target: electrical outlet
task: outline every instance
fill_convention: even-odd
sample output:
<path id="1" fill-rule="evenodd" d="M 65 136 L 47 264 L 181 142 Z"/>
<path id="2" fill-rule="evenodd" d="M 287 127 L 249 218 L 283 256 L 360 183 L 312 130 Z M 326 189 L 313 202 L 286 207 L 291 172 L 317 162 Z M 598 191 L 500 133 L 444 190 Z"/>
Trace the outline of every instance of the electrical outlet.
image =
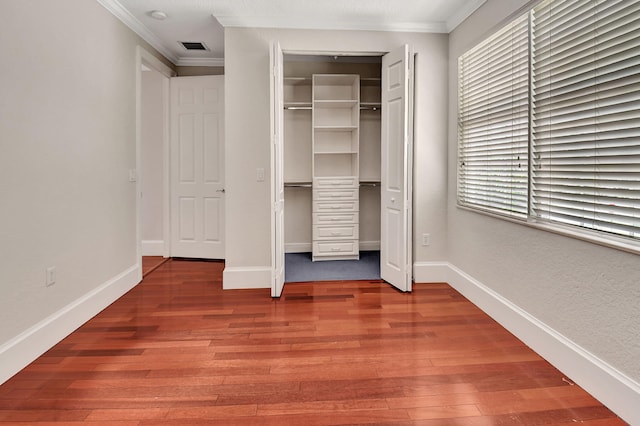
<path id="1" fill-rule="evenodd" d="M 46 269 L 46 276 L 45 283 L 46 287 L 52 286 L 56 281 L 56 268 L 53 266 Z"/>
<path id="2" fill-rule="evenodd" d="M 422 245 L 425 246 L 429 246 L 430 244 L 430 234 L 425 234 L 427 233 L 423 234 L 422 235 Z"/>

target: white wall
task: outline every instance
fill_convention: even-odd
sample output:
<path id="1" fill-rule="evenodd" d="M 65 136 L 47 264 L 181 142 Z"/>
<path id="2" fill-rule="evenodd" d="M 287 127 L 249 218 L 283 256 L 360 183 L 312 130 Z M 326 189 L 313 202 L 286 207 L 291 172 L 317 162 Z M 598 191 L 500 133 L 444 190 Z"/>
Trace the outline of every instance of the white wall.
<path id="1" fill-rule="evenodd" d="M 163 218 L 163 202 L 164 144 L 163 137 L 164 123 L 163 119 L 164 109 L 164 100 L 163 81 L 165 77 L 156 70 L 142 71 L 141 88 L 141 168 L 140 172 L 142 189 L 141 212 L 141 223 L 142 255 L 162 255 L 164 251 Z"/>
<path id="2" fill-rule="evenodd" d="M 512 223 L 461 209 L 456 206 L 457 106 L 457 57 L 485 37 L 490 29 L 497 29 L 496 25 L 525 4 L 523 0 L 489 0 L 450 35 L 449 62 L 449 207 L 448 220 L 449 262 L 582 349 L 594 360 L 600 360 L 614 373 L 618 372 L 635 383 L 630 383 L 636 390 L 640 379 L 640 258 L 636 255 Z M 587 379 L 595 373 L 586 369 L 574 379 Z M 600 396 L 607 392 L 601 383 L 598 389 L 587 389 Z"/>
<path id="3" fill-rule="evenodd" d="M 0 87 L 0 263 L 0 383 L 136 283 L 140 276 L 136 248 L 136 183 L 128 182 L 128 170 L 136 168 L 135 115 L 136 45 L 144 43 L 94 0 L 27 1 L 10 0 L 2 2 L 0 17 L 0 54 L 2 64 Z M 45 288 L 45 269 L 51 265 L 57 268 L 57 283 Z"/>
<path id="4" fill-rule="evenodd" d="M 270 149 L 269 42 L 278 40 L 284 51 L 387 52 L 407 43 L 417 52 L 415 147 L 415 166 L 414 236 L 427 232 L 431 234 L 431 245 L 427 247 L 415 247 L 414 258 L 418 261 L 444 260 L 446 252 L 446 152 L 447 56 L 447 35 L 381 32 L 255 29 L 227 28 L 225 32 L 226 113 L 227 209 L 227 236 L 225 282 L 230 270 L 259 270 L 263 272 L 251 286 L 269 287 L 270 249 L 270 193 L 269 182 L 256 182 L 256 167 L 270 171 Z"/>

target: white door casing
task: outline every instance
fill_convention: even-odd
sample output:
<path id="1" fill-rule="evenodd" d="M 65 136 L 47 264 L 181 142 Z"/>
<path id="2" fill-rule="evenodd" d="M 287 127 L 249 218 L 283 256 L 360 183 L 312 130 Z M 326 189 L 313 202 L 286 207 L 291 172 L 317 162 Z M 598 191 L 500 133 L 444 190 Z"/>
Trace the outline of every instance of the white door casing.
<path id="1" fill-rule="evenodd" d="M 411 291 L 412 280 L 411 269 L 412 260 L 411 235 L 412 202 L 411 195 L 412 160 L 411 101 L 412 76 L 410 69 L 412 58 L 409 53 L 409 49 L 406 45 L 383 56 L 382 63 L 382 93 L 381 144 L 382 148 L 381 183 L 381 278 L 404 292 Z"/>
<path id="2" fill-rule="evenodd" d="M 285 264 L 284 231 L 284 159 L 283 155 L 284 147 L 283 114 L 284 103 L 283 84 L 283 53 L 278 42 L 271 44 L 270 66 L 271 72 L 271 97 L 273 104 L 271 108 L 271 135 L 272 139 L 271 148 L 271 159 L 272 171 L 271 176 L 272 200 L 272 228 L 271 232 L 272 238 L 272 265 L 273 271 L 271 297 L 280 297 L 284 286 L 284 268 Z"/>
<path id="3" fill-rule="evenodd" d="M 408 46 L 405 45 L 383 56 L 382 67 L 382 117 L 381 130 L 382 134 L 381 195 L 381 277 L 402 291 L 411 291 L 412 281 L 412 205 L 413 81 L 413 59 Z M 283 149 L 284 145 L 283 124 L 283 73 L 283 55 L 279 43 L 273 43 L 271 50 L 271 98 L 272 148 L 271 152 L 272 180 L 272 267 L 273 271 L 272 288 L 272 297 L 280 297 L 284 284 L 284 210 Z"/>
<path id="4" fill-rule="evenodd" d="M 175 77 L 171 79 L 171 141 L 170 154 L 171 256 L 210 259 L 225 259 L 224 230 L 224 76 L 199 76 L 197 77 Z"/>

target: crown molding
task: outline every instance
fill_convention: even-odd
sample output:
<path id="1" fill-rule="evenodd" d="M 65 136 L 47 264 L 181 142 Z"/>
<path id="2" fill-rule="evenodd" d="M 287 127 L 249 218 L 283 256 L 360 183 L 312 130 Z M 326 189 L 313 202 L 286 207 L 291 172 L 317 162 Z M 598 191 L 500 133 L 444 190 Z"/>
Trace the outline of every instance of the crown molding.
<path id="1" fill-rule="evenodd" d="M 157 51 L 174 64 L 178 61 L 178 58 L 164 45 L 162 41 L 151 32 L 136 18 L 116 0 L 97 0 L 102 6 L 110 12 L 128 27 L 153 47 Z"/>
<path id="2" fill-rule="evenodd" d="M 449 33 L 451 32 L 467 18 L 479 8 L 487 1 L 485 0 L 474 0 L 476 1 L 470 2 L 464 7 L 459 10 L 458 13 L 454 14 L 451 18 L 447 20 L 446 25 L 446 32 Z"/>
<path id="3" fill-rule="evenodd" d="M 180 57 L 175 64 L 177 66 L 195 66 L 218 67 L 224 67 L 224 58 L 200 58 L 184 57 Z"/>
<path id="4" fill-rule="evenodd" d="M 325 22 L 319 23 L 317 19 L 307 17 L 303 17 L 293 20 L 289 17 L 270 17 L 266 19 L 259 17 L 215 16 L 223 27 L 266 28 L 275 28 L 309 30 L 347 30 L 370 31 L 410 32 L 429 33 L 446 33 L 448 32 L 446 23 L 440 22 L 414 23 L 398 23 L 388 24 L 377 21 L 375 22 L 359 22 L 335 20 L 329 23 Z"/>

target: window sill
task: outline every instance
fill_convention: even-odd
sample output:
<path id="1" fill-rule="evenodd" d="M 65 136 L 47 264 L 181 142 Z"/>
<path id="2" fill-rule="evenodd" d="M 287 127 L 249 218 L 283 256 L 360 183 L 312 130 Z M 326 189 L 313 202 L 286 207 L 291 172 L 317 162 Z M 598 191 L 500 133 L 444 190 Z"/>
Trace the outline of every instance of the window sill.
<path id="1" fill-rule="evenodd" d="M 520 219 L 496 213 L 491 211 L 474 208 L 456 204 L 458 209 L 480 214 L 502 220 L 536 229 L 561 235 L 619 250 L 635 254 L 640 254 L 640 241 L 636 242 L 620 237 L 612 235 L 602 234 L 596 231 L 583 230 L 557 224 L 536 221 L 535 219 Z"/>

